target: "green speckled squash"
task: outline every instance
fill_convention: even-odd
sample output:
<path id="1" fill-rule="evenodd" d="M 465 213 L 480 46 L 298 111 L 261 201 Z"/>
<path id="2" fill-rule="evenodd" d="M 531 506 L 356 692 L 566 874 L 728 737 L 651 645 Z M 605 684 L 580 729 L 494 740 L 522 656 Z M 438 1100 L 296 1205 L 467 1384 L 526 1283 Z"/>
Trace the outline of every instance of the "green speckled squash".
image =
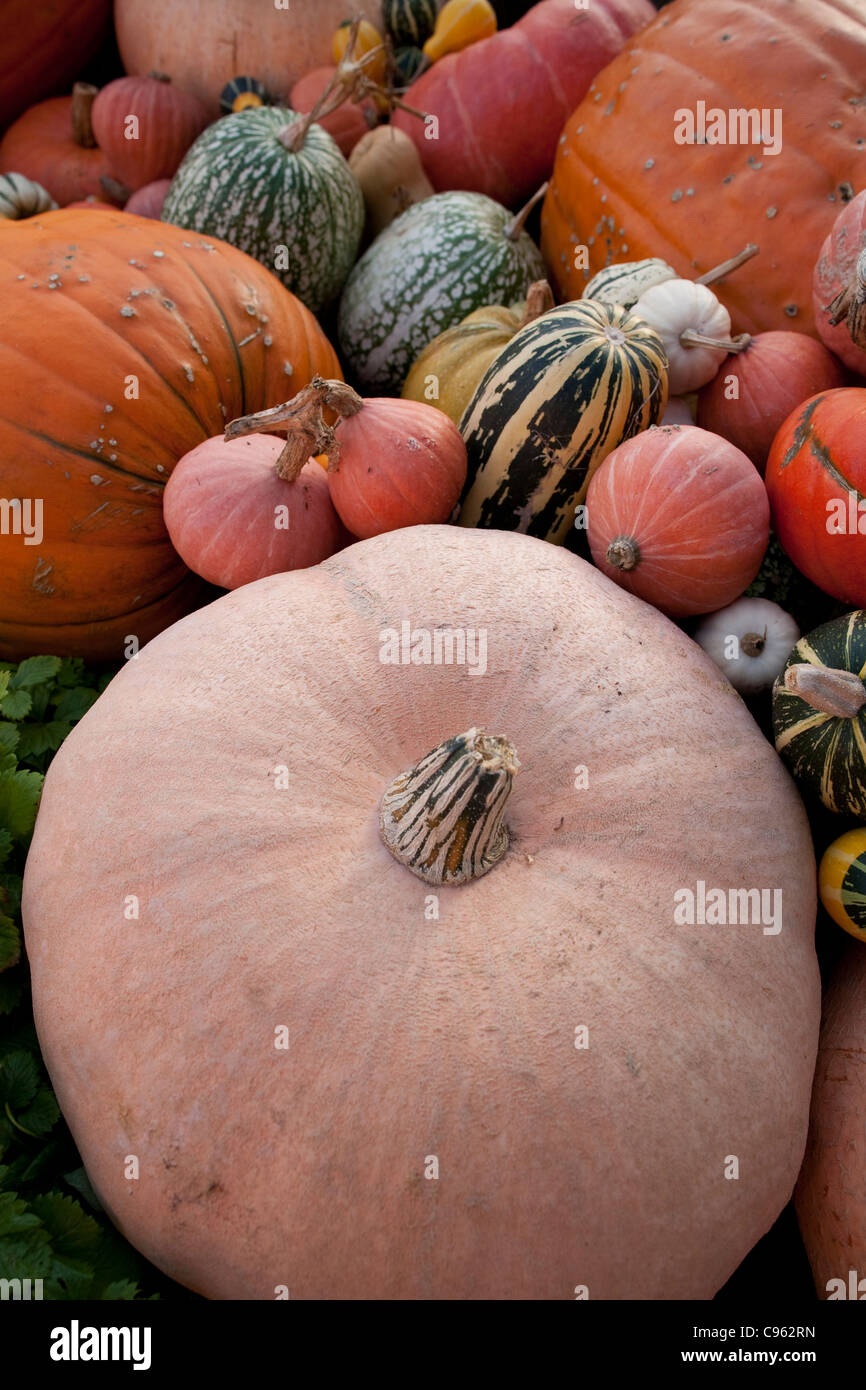
<path id="1" fill-rule="evenodd" d="M 338 295 L 358 252 L 364 221 L 364 204 L 359 185 L 334 140 L 319 124 L 309 124 L 304 132 L 294 127 L 305 118 L 287 109 L 263 106 L 230 114 L 209 127 L 191 147 L 168 189 L 161 220 L 230 242 L 264 264 L 315 313 Z"/>
<path id="2" fill-rule="evenodd" d="M 578 301 L 551 310 L 519 331 L 488 368 L 466 410 L 460 426 L 467 448 L 469 468 L 459 525 L 521 532 L 563 544 L 596 468 L 616 446 L 661 419 L 668 397 L 667 361 L 660 337 L 649 325 L 620 306 Z"/>
<path id="3" fill-rule="evenodd" d="M 866 821 L 866 645 L 866 610 L 857 610 L 816 628 L 796 644 L 773 689 L 773 727 L 776 747 L 802 789 L 818 797 L 830 810 Z"/>
<path id="4" fill-rule="evenodd" d="M 396 48 L 404 45 L 420 48 L 432 34 L 435 27 L 439 5 L 436 0 L 383 0 L 383 15 L 386 27 Z"/>
<path id="5" fill-rule="evenodd" d="M 413 205 L 376 238 L 351 273 L 345 287 L 339 313 L 339 339 L 343 359 L 362 386 L 399 393 L 411 365 L 435 336 L 484 305 L 509 303 L 524 298 L 531 284 L 545 276 L 544 262 L 535 244 L 521 227 L 528 207 L 516 216 L 487 196 L 471 192 L 446 192 Z"/>

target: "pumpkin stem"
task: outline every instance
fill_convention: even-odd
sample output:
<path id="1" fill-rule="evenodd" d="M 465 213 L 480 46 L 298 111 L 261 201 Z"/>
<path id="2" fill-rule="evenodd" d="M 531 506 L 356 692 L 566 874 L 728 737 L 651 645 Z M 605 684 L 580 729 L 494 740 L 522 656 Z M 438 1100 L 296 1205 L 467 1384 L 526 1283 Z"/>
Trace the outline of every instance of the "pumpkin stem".
<path id="1" fill-rule="evenodd" d="M 545 280 L 538 280 L 531 285 L 527 294 L 523 316 L 518 326 L 518 331 L 554 307 L 554 297 L 549 283 Z"/>
<path id="2" fill-rule="evenodd" d="M 715 283 L 758 253 L 760 249 L 757 245 L 750 243 L 738 254 L 724 261 L 696 279 L 695 283 L 709 286 Z"/>
<path id="3" fill-rule="evenodd" d="M 784 688 L 802 699 L 814 709 L 841 718 L 855 718 L 866 703 L 866 687 L 856 672 L 806 663 L 796 663 L 785 670 L 783 683 Z"/>
<path id="4" fill-rule="evenodd" d="M 435 885 L 464 883 L 480 877 L 497 864 L 508 848 L 509 834 L 504 822 L 505 808 L 519 764 L 514 746 L 504 737 L 488 735 L 475 727 L 446 740 L 390 783 L 382 798 L 379 821 L 381 838 L 391 854 L 421 879 Z"/>
<path id="5" fill-rule="evenodd" d="M 308 459 L 316 454 L 327 454 L 330 469 L 339 466 L 340 445 L 333 428 L 326 423 L 323 416 L 323 409 L 330 409 L 343 418 L 357 413 L 363 408 L 364 401 L 347 383 L 315 376 L 310 384 L 289 401 L 275 407 L 233 420 L 225 428 L 224 439 L 228 441 L 253 433 L 287 432 L 286 443 L 275 464 L 275 471 L 280 478 L 291 483 L 298 477 Z"/>
<path id="6" fill-rule="evenodd" d="M 640 550 L 636 541 L 632 537 L 620 536 L 613 539 L 607 547 L 605 558 L 610 565 L 624 571 L 633 570 L 640 561 Z"/>
<path id="7" fill-rule="evenodd" d="M 767 634 L 766 626 L 762 635 L 754 632 L 748 632 L 743 635 L 740 644 L 740 650 L 746 655 L 753 658 L 759 657 L 763 652 L 766 644 Z"/>
<path id="8" fill-rule="evenodd" d="M 150 70 L 148 74 L 149 78 L 166 84 L 170 84 L 172 79 L 168 74 L 157 70 Z"/>
<path id="9" fill-rule="evenodd" d="M 75 82 L 72 93 L 71 116 L 73 139 L 78 146 L 84 148 L 95 148 L 97 144 L 93 131 L 91 112 L 93 103 L 98 93 L 97 87 L 89 83 Z"/>
<path id="10" fill-rule="evenodd" d="M 744 333 L 732 339 L 719 339 L 701 334 L 688 328 L 680 334 L 680 343 L 685 347 L 705 346 L 722 350 L 729 354 L 739 353 L 749 346 L 752 340 L 751 335 Z"/>
<path id="11" fill-rule="evenodd" d="M 528 217 L 536 205 L 545 195 L 549 186 L 547 180 L 536 192 L 505 227 L 504 232 L 507 238 L 517 242 L 523 230 Z"/>
<path id="12" fill-rule="evenodd" d="M 104 192 L 112 199 L 121 204 L 125 204 L 131 196 L 131 190 L 120 182 L 109 175 L 104 175 L 100 177 L 100 184 Z"/>

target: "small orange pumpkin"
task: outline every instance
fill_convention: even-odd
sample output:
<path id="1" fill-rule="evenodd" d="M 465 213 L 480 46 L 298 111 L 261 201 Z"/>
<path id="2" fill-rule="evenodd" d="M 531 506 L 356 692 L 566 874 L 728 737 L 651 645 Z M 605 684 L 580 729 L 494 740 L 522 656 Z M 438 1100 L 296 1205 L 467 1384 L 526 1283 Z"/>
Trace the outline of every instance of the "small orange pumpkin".
<path id="1" fill-rule="evenodd" d="M 19 172 L 43 185 L 58 204 L 65 205 L 92 195 L 102 199 L 104 191 L 100 180 L 111 173 L 105 152 L 98 148 L 92 127 L 92 108 L 98 89 L 88 84 L 76 83 L 72 95 L 51 98 L 28 109 L 8 130 L 0 143 L 0 172 Z"/>

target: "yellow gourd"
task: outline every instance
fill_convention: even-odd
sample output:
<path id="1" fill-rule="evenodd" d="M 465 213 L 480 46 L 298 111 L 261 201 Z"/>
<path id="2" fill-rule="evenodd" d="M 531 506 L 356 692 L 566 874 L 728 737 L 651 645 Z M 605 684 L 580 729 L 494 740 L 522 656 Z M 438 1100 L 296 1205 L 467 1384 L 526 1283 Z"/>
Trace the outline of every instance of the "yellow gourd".
<path id="1" fill-rule="evenodd" d="M 382 125 L 362 136 L 350 154 L 349 165 L 360 185 L 365 201 L 368 235 L 375 237 L 409 206 L 433 195 L 434 189 L 423 169 L 416 145 L 405 132 L 391 125 Z"/>
<path id="2" fill-rule="evenodd" d="M 431 405 L 442 410 L 457 426 L 487 369 L 520 329 L 553 306 L 553 297 L 547 281 L 538 281 L 531 286 L 526 301 L 509 306 L 486 306 L 475 310 L 459 323 L 435 337 L 416 359 L 403 386 L 402 397 Z"/>
<path id="3" fill-rule="evenodd" d="M 497 18 L 492 6 L 487 0 L 447 0 L 438 17 L 434 33 L 423 46 L 423 52 L 433 63 L 447 54 L 460 51 L 478 40 L 489 37 L 497 31 Z"/>
<path id="4" fill-rule="evenodd" d="M 384 80 L 386 69 L 386 59 L 383 37 L 369 20 L 361 19 L 351 59 L 357 63 L 367 54 L 378 48 L 380 51 L 364 66 L 364 70 L 372 81 L 379 83 Z M 342 23 L 334 33 L 332 44 L 333 63 L 339 65 L 346 52 L 353 22 L 347 20 Z"/>
<path id="5" fill-rule="evenodd" d="M 831 844 L 822 857 L 818 874 L 819 895 L 824 908 L 835 922 L 856 939 L 866 942 L 866 829 L 859 827 L 843 834 Z"/>

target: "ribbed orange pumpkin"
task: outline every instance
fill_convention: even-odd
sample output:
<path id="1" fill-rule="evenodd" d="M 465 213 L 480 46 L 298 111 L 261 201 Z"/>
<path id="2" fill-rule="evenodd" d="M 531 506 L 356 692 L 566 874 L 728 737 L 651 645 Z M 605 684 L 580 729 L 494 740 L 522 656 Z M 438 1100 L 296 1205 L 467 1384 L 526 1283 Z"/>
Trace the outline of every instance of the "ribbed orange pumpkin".
<path id="1" fill-rule="evenodd" d="M 199 99 L 169 82 L 152 75 L 145 77 L 125 77 L 114 80 L 101 89 L 93 104 L 92 117 L 94 134 L 109 163 L 112 175 L 133 192 L 153 181 L 173 176 L 190 146 L 209 122 L 208 110 Z M 136 127 L 131 127 L 129 117 L 135 117 Z"/>
<path id="2" fill-rule="evenodd" d="M 91 125 L 91 109 L 96 89 L 77 83 L 73 95 L 51 98 L 27 110 L 9 129 L 0 144 L 0 173 L 19 172 L 39 183 L 48 190 L 58 204 L 65 205 L 92 195 L 98 197 L 104 196 L 101 178 L 111 173 L 106 155 L 96 144 Z"/>
<path id="3" fill-rule="evenodd" d="M 715 288 L 740 332 L 793 328 L 815 334 L 810 285 L 815 256 L 844 199 L 866 184 L 866 107 L 863 103 L 863 77 L 866 70 L 866 12 L 860 0 L 675 0 L 601 73 L 563 131 L 542 221 L 542 249 L 562 298 L 578 298 L 590 274 L 610 263 L 659 256 L 689 279 L 726 259 L 732 245 L 747 240 L 762 248 L 759 255 Z M 727 122 L 713 127 L 713 135 L 726 133 L 729 110 L 765 110 L 771 135 L 779 111 L 781 152 L 764 154 L 765 143 L 676 143 L 692 112 L 698 137 L 699 105 L 723 113 Z M 589 270 L 575 264 L 577 245 L 588 247 Z"/>
<path id="4" fill-rule="evenodd" d="M 85 63 L 96 51 L 109 28 L 111 0 L 4 0 L 2 8 L 2 70 L 0 74 L 0 131 L 23 111 L 53 92 L 64 90 L 80 73 Z"/>
<path id="5" fill-rule="evenodd" d="M 316 374 L 340 376 L 336 356 L 310 313 L 254 260 L 218 241 L 121 213 L 60 210 L 21 222 L 0 222 L 0 274 L 6 322 L 0 345 L 0 450 L 3 498 L 42 501 L 42 542 L 27 543 L 28 512 L 21 506 L 21 534 L 4 536 L 0 545 L 0 656 L 13 659 L 44 650 L 99 659 L 120 659 L 127 633 L 145 640 L 187 610 L 194 595 L 190 577 L 169 542 L 162 518 L 162 488 L 178 458 L 222 429 L 227 420 L 298 391 Z"/>

